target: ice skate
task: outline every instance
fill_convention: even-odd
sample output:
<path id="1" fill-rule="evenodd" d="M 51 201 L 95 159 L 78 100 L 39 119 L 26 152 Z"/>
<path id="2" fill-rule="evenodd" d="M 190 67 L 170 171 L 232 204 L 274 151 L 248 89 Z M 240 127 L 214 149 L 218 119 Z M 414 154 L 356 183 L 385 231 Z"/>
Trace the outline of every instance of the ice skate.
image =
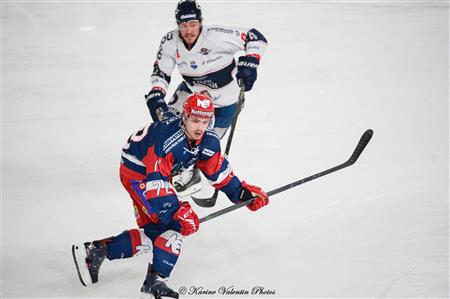
<path id="1" fill-rule="evenodd" d="M 75 264 L 80 281 L 85 286 L 96 283 L 98 282 L 98 278 L 100 267 L 104 260 L 107 254 L 107 246 L 105 242 L 101 241 L 96 241 L 92 242 L 87 242 L 81 245 L 76 244 L 72 246 L 72 253 Z"/>
<path id="2" fill-rule="evenodd" d="M 200 172 L 198 168 L 194 167 L 193 168 L 189 168 L 183 171 L 174 177 L 172 181 L 175 188 L 179 196 L 185 196 L 193 194 L 201 190 L 201 181 Z"/>
<path id="3" fill-rule="evenodd" d="M 163 297 L 179 298 L 179 294 L 167 286 L 166 281 L 168 279 L 163 278 L 156 273 L 151 271 L 151 265 L 149 265 L 149 272 L 148 272 L 145 280 L 141 289 L 141 293 L 147 295 L 152 295 L 155 299 L 159 299 Z"/>

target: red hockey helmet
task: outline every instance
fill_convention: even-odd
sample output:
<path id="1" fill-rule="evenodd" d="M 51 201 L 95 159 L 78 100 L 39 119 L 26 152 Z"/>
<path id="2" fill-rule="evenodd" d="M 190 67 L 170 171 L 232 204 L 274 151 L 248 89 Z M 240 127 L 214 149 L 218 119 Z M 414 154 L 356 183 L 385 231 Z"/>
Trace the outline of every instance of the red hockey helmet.
<path id="1" fill-rule="evenodd" d="M 183 110 L 186 115 L 191 115 L 196 117 L 201 118 L 211 119 L 214 115 L 214 108 L 212 100 L 206 95 L 201 94 L 197 93 L 192 93 L 186 100 L 183 105 Z"/>

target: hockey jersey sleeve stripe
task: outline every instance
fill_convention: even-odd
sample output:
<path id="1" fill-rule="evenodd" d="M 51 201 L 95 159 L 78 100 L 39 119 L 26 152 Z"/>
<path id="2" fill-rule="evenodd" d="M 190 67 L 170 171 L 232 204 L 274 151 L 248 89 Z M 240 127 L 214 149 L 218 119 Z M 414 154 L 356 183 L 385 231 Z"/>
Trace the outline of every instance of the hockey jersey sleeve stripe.
<path id="1" fill-rule="evenodd" d="M 133 256 L 138 252 L 137 248 L 142 244 L 141 239 L 141 235 L 139 230 L 135 229 L 130 229 L 129 232 L 131 243 L 132 254 Z"/>
<path id="2" fill-rule="evenodd" d="M 209 183 L 215 187 L 215 188 L 219 189 L 226 185 L 231 180 L 234 175 L 231 167 L 226 159 L 222 156 L 220 152 L 216 152 L 211 158 L 197 162 L 197 165 L 204 174 Z"/>
<path id="3" fill-rule="evenodd" d="M 128 154 L 124 151 L 122 151 L 122 158 L 124 158 L 128 161 L 137 165 L 145 168 L 145 164 L 133 155 L 129 154 Z"/>

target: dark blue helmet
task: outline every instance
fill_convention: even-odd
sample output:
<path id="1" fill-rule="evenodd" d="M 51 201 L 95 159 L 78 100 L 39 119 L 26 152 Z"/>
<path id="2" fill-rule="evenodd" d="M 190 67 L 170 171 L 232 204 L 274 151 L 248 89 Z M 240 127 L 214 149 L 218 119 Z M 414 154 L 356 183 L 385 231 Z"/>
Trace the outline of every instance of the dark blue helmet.
<path id="1" fill-rule="evenodd" d="M 195 20 L 202 21 L 202 14 L 200 6 L 197 4 L 195 0 L 181 0 L 177 5 L 177 7 L 175 11 L 175 16 L 177 24 L 178 24 Z"/>

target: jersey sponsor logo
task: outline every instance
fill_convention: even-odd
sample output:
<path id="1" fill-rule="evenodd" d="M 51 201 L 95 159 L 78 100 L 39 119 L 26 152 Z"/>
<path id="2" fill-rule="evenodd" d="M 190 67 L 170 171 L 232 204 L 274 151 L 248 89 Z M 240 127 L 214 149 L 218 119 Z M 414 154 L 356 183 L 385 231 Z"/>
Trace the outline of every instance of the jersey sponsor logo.
<path id="1" fill-rule="evenodd" d="M 191 61 L 190 64 L 191 68 L 195 70 L 196 68 L 197 70 L 198 66 L 195 61 Z"/>
<path id="2" fill-rule="evenodd" d="M 195 79 L 194 83 L 198 84 L 203 85 L 210 88 L 215 89 L 219 88 L 218 84 L 212 80 L 210 79 L 200 79 L 203 77 L 196 79 Z"/>
<path id="3" fill-rule="evenodd" d="M 229 29 L 218 27 L 211 27 L 213 28 L 209 28 L 208 30 L 224 33 L 228 34 L 232 34 L 234 31 L 233 29 Z"/>
<path id="4" fill-rule="evenodd" d="M 217 61 L 223 58 L 223 55 L 220 55 L 215 57 L 202 62 L 202 65 L 209 64 Z"/>
<path id="5" fill-rule="evenodd" d="M 199 106 L 205 109 L 209 108 L 211 103 L 211 101 L 206 99 L 204 100 L 202 100 L 198 98 L 197 101 L 197 106 Z"/>
<path id="6" fill-rule="evenodd" d="M 206 117 L 211 118 L 214 114 L 214 112 L 210 112 L 198 110 L 193 108 L 191 108 L 190 113 L 190 114 L 201 117 Z"/>
<path id="7" fill-rule="evenodd" d="M 202 154 L 206 155 L 207 156 L 212 156 L 216 153 L 215 152 L 206 148 L 204 148 L 202 152 Z"/>
<path id="8" fill-rule="evenodd" d="M 184 135 L 183 129 L 182 131 L 181 129 L 164 141 L 163 146 L 163 151 L 166 152 L 167 152 L 169 147 L 171 147 L 172 149 L 174 143 L 178 144 Z"/>

